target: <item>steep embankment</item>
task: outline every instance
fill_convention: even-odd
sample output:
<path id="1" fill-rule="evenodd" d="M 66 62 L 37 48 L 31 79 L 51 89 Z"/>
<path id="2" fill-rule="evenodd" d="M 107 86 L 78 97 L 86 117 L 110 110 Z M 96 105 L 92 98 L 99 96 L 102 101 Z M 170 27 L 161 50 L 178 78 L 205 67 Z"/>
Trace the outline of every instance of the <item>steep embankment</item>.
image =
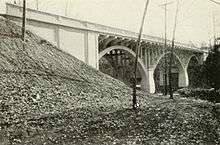
<path id="1" fill-rule="evenodd" d="M 31 113 L 31 112 L 37 116 L 53 111 L 53 112 L 60 111 L 64 108 L 71 107 L 69 108 L 75 107 L 92 106 L 100 108 L 104 103 L 118 106 L 117 103 L 128 102 L 130 89 L 122 83 L 100 72 L 93 69 L 82 62 L 60 50 L 46 41 L 27 31 L 27 42 L 24 43 L 24 49 L 21 40 L 19 37 L 21 35 L 20 28 L 12 23 L 1 19 L 0 22 L 0 38 L 1 36 L 0 45 L 1 49 L 0 54 L 0 60 L 1 80 L 0 85 L 1 103 L 5 104 L 5 108 L 12 107 L 17 110 L 19 114 L 23 115 L 22 118 L 26 116 L 28 112 Z M 30 108 L 36 106 L 36 104 L 40 105 L 42 110 L 39 112 L 36 108 L 30 112 Z M 21 101 L 22 98 L 23 103 L 22 107 L 11 104 L 10 103 L 16 104 L 16 101 Z M 50 99 L 52 99 L 52 105 Z M 117 102 L 111 102 L 115 100 Z"/>
<path id="2" fill-rule="evenodd" d="M 107 106 L 120 107 L 127 106 L 130 98 L 129 93 L 130 89 L 122 83 L 100 72 L 93 69 L 82 62 L 58 49 L 45 40 L 28 31 L 27 30 L 26 41 L 23 46 L 22 40 L 20 39 L 21 31 L 20 27 L 2 18 L 0 20 L 0 91 L 0 108 L 1 112 L 0 117 L 0 124 L 4 124 L 9 125 L 15 123 L 21 123 L 27 120 L 41 118 L 53 114 L 59 114 L 71 109 L 83 107 L 101 109 Z"/>
<path id="3" fill-rule="evenodd" d="M 216 118 L 212 115 L 212 104 L 193 100 L 178 99 L 174 100 L 169 100 L 165 98 L 140 96 L 141 108 L 137 113 L 130 110 L 131 104 L 131 90 L 121 82 L 93 69 L 75 58 L 63 52 L 48 42 L 28 31 L 27 32 L 27 41 L 23 44 L 20 38 L 20 27 L 2 18 L 0 20 L 0 144 L 90 144 L 126 144 L 167 143 L 219 143 L 219 137 L 217 131 L 218 126 Z"/>

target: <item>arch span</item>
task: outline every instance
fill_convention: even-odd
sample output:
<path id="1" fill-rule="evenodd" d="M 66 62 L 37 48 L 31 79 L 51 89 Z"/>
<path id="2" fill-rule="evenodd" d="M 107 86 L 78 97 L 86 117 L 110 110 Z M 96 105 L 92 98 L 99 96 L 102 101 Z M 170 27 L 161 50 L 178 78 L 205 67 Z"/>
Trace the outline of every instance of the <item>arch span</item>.
<path id="1" fill-rule="evenodd" d="M 171 52 L 166 52 L 168 53 L 163 53 L 159 58 L 158 60 L 157 58 L 157 60 L 153 67 L 153 70 L 155 70 L 161 60 L 167 55 L 171 54 Z M 184 68 L 184 67 L 179 57 L 176 53 L 173 52 L 174 57 L 176 57 L 180 63 L 182 68 Z"/>
<path id="2" fill-rule="evenodd" d="M 189 87 L 194 88 L 196 88 L 200 86 L 201 82 L 199 81 L 200 79 L 199 72 L 200 74 L 200 68 L 199 59 L 194 55 L 192 55 L 189 59 L 187 63 L 187 71 L 189 79 Z"/>
<path id="3" fill-rule="evenodd" d="M 148 89 L 147 83 L 148 77 L 147 70 L 146 72 L 145 66 L 141 59 L 139 57 L 138 60 L 138 68 L 140 72 L 142 78 L 141 82 L 141 86 L 142 90 L 143 90 L 147 91 Z M 113 50 L 122 50 L 128 53 L 134 57 L 136 56 L 135 52 L 128 48 L 129 47 L 122 46 L 118 46 L 119 45 L 115 46 L 112 46 L 105 49 L 99 53 L 99 60 L 106 54 Z"/>
<path id="4" fill-rule="evenodd" d="M 167 52 L 167 53 L 162 54 L 159 58 L 155 63 L 153 67 L 154 73 L 154 78 L 156 89 L 157 90 L 163 90 L 165 81 L 164 80 L 165 76 L 167 76 L 167 83 L 169 86 L 168 79 L 168 72 L 170 57 L 171 52 Z M 187 70 L 184 66 L 177 54 L 173 53 L 173 57 L 172 74 L 173 74 L 172 77 L 173 86 L 177 89 L 180 87 L 184 87 L 188 86 L 189 80 L 188 82 L 188 77 Z M 167 60 L 167 65 L 166 67 L 164 61 L 165 57 Z"/>
<path id="5" fill-rule="evenodd" d="M 197 56 L 195 55 L 191 55 L 193 56 L 190 56 L 187 62 L 187 65 L 186 65 L 188 69 L 190 63 L 193 59 L 197 61 L 198 65 L 199 64 L 199 60 Z"/>

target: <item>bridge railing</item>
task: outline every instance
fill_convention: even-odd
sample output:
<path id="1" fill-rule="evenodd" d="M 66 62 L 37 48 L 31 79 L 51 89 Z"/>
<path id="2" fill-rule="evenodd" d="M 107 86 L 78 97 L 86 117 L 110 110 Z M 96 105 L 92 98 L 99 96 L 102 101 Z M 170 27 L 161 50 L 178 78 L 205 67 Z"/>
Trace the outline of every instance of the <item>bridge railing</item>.
<path id="1" fill-rule="evenodd" d="M 86 22 L 88 28 L 96 31 L 103 32 L 103 34 L 107 34 L 117 36 L 117 35 L 119 36 L 126 37 L 132 39 L 137 39 L 138 35 L 138 33 L 130 31 L 117 28 L 112 27 L 99 24 L 92 23 L 90 22 Z M 164 44 L 164 39 L 159 37 L 151 36 L 144 34 L 142 36 L 142 40 L 145 41 L 157 43 Z M 192 45 L 179 42 L 175 42 L 175 45 L 181 48 L 185 48 L 197 50 L 200 50 L 199 47 L 192 46 Z M 168 45 L 171 45 L 172 42 L 169 40 L 167 41 Z"/>

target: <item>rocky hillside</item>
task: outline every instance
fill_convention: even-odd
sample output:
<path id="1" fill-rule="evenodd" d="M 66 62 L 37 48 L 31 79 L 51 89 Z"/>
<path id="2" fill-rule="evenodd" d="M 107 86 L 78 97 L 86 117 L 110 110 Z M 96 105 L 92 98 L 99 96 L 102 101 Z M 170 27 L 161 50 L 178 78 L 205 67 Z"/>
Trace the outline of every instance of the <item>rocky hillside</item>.
<path id="1" fill-rule="evenodd" d="M 12 23 L 3 19 L 0 19 L 0 70 L 1 76 L 0 88 L 1 102 L 5 109 L 10 109 L 12 106 L 23 118 L 32 112 L 36 116 L 42 115 L 51 111 L 56 112 L 62 111 L 63 108 L 72 107 L 96 106 L 101 107 L 103 103 L 115 105 L 122 102 L 128 102 L 130 91 L 130 89 L 122 83 L 88 66 L 82 62 L 62 51 L 43 39 L 27 31 L 27 40 L 24 44 L 20 38 L 21 34 L 19 27 Z M 39 111 L 36 108 L 30 112 L 30 107 L 36 107 L 37 103 L 43 110 Z M 21 101 L 21 98 L 24 104 L 22 106 L 16 106 L 16 101 Z M 49 105 L 50 99 L 57 100 Z M 94 103 L 93 99 L 97 100 Z"/>
<path id="2" fill-rule="evenodd" d="M 20 38 L 21 34 L 21 28 L 10 21 L 0 18 L 0 144 L 7 144 L 85 144 L 129 144 L 133 143 L 137 144 L 154 143 L 219 143 L 218 123 L 212 111 L 212 104 L 205 102 L 200 102 L 193 100 L 169 100 L 165 98 L 146 96 L 140 93 L 139 98 L 141 109 L 136 112 L 130 110 L 131 104 L 131 90 L 125 84 L 110 77 L 88 66 L 82 62 L 62 51 L 43 39 L 28 31 L 26 37 L 26 42 L 23 43 Z"/>
<path id="3" fill-rule="evenodd" d="M 20 27 L 2 18 L 0 20 L 0 91 L 0 108 L 1 112 L 0 117 L 0 124 L 10 124 L 22 122 L 25 120 L 36 119 L 52 114 L 58 114 L 70 109 L 84 107 L 89 107 L 101 109 L 107 106 L 128 106 L 128 101 L 131 97 L 129 95 L 130 89 L 121 82 L 117 81 L 110 77 L 88 66 L 87 65 L 57 48 L 45 40 L 28 31 L 27 32 L 25 44 L 20 38 L 21 34 Z M 126 105 L 120 105 L 124 103 Z"/>

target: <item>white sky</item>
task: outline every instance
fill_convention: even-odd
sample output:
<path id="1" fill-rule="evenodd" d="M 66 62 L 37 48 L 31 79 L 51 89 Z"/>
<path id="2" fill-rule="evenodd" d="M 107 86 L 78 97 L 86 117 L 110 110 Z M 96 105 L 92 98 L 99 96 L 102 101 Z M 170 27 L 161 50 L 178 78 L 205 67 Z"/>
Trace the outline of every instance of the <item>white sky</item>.
<path id="1" fill-rule="evenodd" d="M 65 15 L 66 2 L 68 2 L 68 9 L 67 7 L 68 16 L 77 19 L 85 20 L 97 23 L 115 27 L 137 32 L 139 31 L 140 24 L 146 0 L 39 0 L 39 10 L 44 11 L 55 13 L 61 15 Z M 216 35 L 220 36 L 220 6 L 213 3 L 208 0 L 180 0 L 180 9 L 178 17 L 178 22 L 177 26 L 176 39 L 181 42 L 199 44 L 205 43 L 209 44 L 209 39 L 213 37 L 213 25 L 212 12 L 215 15 Z M 164 37 L 164 9 L 158 6 L 166 1 L 164 0 L 150 0 L 150 2 L 146 20 L 144 27 L 144 33 L 150 35 Z M 172 1 L 173 3 L 168 6 L 168 10 L 167 14 L 168 20 L 168 26 L 167 30 L 168 34 L 168 38 L 171 39 L 174 22 L 174 17 L 176 6 L 177 0 L 167 0 L 168 2 Z M 36 8 L 36 0 L 28 0 L 28 7 Z M 219 2 L 220 0 L 215 0 Z M 12 1 L 14 0 L 7 0 Z"/>

